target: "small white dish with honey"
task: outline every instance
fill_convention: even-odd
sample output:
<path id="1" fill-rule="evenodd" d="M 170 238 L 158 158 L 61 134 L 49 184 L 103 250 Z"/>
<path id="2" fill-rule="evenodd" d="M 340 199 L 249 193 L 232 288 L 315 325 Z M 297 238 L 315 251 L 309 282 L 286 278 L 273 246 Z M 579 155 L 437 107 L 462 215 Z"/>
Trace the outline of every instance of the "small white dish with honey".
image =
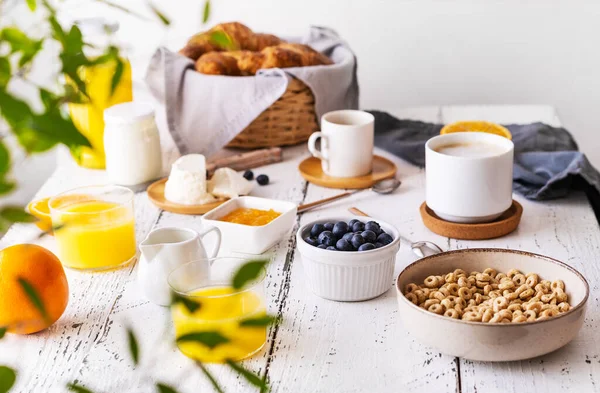
<path id="1" fill-rule="evenodd" d="M 277 243 L 285 236 L 290 233 L 295 221 L 297 212 L 297 204 L 289 202 L 256 197 L 245 196 L 231 199 L 207 213 L 203 217 L 203 221 L 206 226 L 214 226 L 220 229 L 222 234 L 222 249 L 233 252 L 252 254 L 262 254 Z"/>

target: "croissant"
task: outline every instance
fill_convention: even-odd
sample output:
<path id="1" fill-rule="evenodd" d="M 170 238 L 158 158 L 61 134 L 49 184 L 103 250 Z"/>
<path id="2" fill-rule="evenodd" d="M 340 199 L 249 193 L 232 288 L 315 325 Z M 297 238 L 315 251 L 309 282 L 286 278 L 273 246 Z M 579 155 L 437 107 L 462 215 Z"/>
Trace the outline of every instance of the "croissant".
<path id="1" fill-rule="evenodd" d="M 201 73 L 215 75 L 245 76 L 250 75 L 255 75 L 259 69 L 296 67 L 333 64 L 330 59 L 306 45 L 298 44 L 289 44 L 285 43 L 274 46 L 266 47 L 261 52 L 243 51 L 217 52 L 207 53 L 201 56 L 196 63 L 196 70 Z"/>
<path id="2" fill-rule="evenodd" d="M 216 51 L 224 51 L 225 49 L 212 41 L 211 36 L 213 32 L 220 31 L 226 33 L 235 47 L 241 50 L 259 51 L 267 47 L 280 44 L 284 42 L 277 37 L 269 34 L 256 34 L 246 26 L 238 22 L 230 22 L 216 25 L 208 31 L 197 34 L 191 37 L 184 48 L 179 51 L 179 53 L 195 61 L 203 54 Z"/>

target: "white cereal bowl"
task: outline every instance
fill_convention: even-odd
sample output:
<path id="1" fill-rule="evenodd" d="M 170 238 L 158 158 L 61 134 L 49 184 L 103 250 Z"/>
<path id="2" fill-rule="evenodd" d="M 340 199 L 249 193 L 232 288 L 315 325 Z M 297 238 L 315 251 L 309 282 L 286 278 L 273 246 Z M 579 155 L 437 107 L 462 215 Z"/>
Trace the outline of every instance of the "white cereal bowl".
<path id="1" fill-rule="evenodd" d="M 584 277 L 570 266 L 551 258 L 527 252 L 504 249 L 464 249 L 437 254 L 419 260 L 406 267 L 397 278 L 396 287 L 400 316 L 405 329 L 421 342 L 446 354 L 476 361 L 510 361 L 528 359 L 549 353 L 562 347 L 571 341 L 578 333 L 583 324 L 589 291 L 589 287 Z M 537 273 L 541 279 L 554 280 L 563 279 L 572 309 L 565 313 L 545 320 L 521 323 L 505 324 L 495 324 L 457 320 L 432 313 L 417 306 L 404 297 L 403 292 L 406 285 L 410 283 L 422 284 L 426 276 L 446 274 L 460 267 L 467 272 L 484 270 L 489 267 L 505 273 L 513 268 L 525 272 Z"/>
<path id="2" fill-rule="evenodd" d="M 297 233 L 297 244 L 301 257 L 308 286 L 317 295 L 323 298 L 336 301 L 361 301 L 374 298 L 386 292 L 393 281 L 396 256 L 400 246 L 399 233 L 393 226 L 380 220 L 361 216 L 348 216 L 346 217 L 330 217 L 311 222 L 302 226 Z M 393 236 L 393 242 L 381 248 L 367 251 L 355 252 L 346 252 L 320 249 L 305 242 L 304 238 L 308 236 L 313 225 L 317 223 L 335 222 L 342 221 L 348 222 L 354 218 L 364 222 L 372 220 L 378 222 L 383 230 Z"/>
<path id="3" fill-rule="evenodd" d="M 208 226 L 214 226 L 220 229 L 222 237 L 221 248 L 228 251 L 249 254 L 262 254 L 277 243 L 286 235 L 290 233 L 296 219 L 297 207 L 295 203 L 272 199 L 246 196 L 231 199 L 210 211 L 203 216 L 203 222 Z M 263 210 L 271 209 L 282 214 L 266 225 L 258 226 L 252 226 L 220 221 L 220 218 L 239 208 L 251 208 Z"/>

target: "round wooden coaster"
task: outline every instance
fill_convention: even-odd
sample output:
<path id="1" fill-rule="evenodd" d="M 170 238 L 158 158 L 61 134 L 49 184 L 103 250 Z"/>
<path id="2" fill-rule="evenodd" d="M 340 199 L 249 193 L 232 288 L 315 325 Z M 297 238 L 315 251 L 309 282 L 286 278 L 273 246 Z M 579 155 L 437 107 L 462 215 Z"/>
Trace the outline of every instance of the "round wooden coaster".
<path id="1" fill-rule="evenodd" d="M 423 222 L 428 229 L 435 233 L 446 237 L 465 240 L 480 240 L 491 239 L 503 236 L 512 232 L 518 227 L 522 214 L 523 208 L 517 201 L 513 200 L 512 206 L 493 222 L 472 224 L 456 223 L 445 221 L 440 218 L 427 206 L 425 202 L 420 206 L 420 212 Z"/>
<path id="2" fill-rule="evenodd" d="M 363 176 L 347 178 L 332 177 L 325 174 L 322 169 L 321 162 L 318 158 L 310 157 L 302 161 L 299 166 L 299 170 L 303 178 L 309 182 L 323 187 L 341 189 L 363 189 L 371 187 L 375 183 L 381 180 L 393 177 L 395 176 L 397 168 L 393 162 L 381 156 L 373 155 L 373 169 L 370 174 Z"/>
<path id="3" fill-rule="evenodd" d="M 165 184 L 168 178 L 164 178 L 153 183 L 147 188 L 147 193 L 150 200 L 154 205 L 166 211 L 179 214 L 192 215 L 201 215 L 206 213 L 225 202 L 227 200 L 219 200 L 212 203 L 200 205 L 186 205 L 174 203 L 166 199 L 164 195 Z"/>

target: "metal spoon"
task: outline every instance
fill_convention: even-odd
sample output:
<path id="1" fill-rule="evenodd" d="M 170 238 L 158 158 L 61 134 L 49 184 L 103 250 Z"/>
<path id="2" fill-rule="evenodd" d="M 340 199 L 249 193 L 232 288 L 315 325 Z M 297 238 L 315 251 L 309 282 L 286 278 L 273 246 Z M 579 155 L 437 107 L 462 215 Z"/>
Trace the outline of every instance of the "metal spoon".
<path id="1" fill-rule="evenodd" d="M 324 205 L 339 199 L 343 198 L 365 191 L 372 191 L 379 194 L 388 194 L 394 191 L 401 185 L 401 181 L 395 178 L 388 179 L 384 179 L 377 182 L 370 188 L 351 191 L 347 192 L 331 197 L 320 200 L 310 203 L 298 206 L 298 213 L 302 213 L 313 208 Z"/>

